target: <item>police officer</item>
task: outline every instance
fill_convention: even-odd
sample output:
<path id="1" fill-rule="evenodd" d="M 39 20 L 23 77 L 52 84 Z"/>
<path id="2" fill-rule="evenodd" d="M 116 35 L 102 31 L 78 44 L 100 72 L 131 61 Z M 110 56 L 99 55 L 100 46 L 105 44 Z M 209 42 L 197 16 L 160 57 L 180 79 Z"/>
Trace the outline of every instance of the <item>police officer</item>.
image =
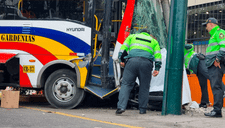
<path id="1" fill-rule="evenodd" d="M 225 31 L 218 26 L 218 21 L 214 18 L 208 18 L 206 22 L 201 25 L 207 26 L 206 27 L 207 30 L 211 36 L 209 40 L 209 42 L 208 46 L 206 50 L 206 66 L 208 67 L 208 71 L 210 79 L 210 82 L 214 98 L 214 102 L 213 109 L 211 112 L 207 113 L 205 113 L 205 116 L 214 117 L 222 117 L 222 112 L 221 110 L 223 106 L 223 98 L 222 81 L 223 74 L 225 67 L 224 68 L 225 44 Z"/>
<path id="2" fill-rule="evenodd" d="M 207 85 L 207 79 L 209 79 L 208 72 L 208 70 L 205 64 L 204 55 L 200 54 L 201 53 L 197 54 L 194 51 L 194 45 L 192 44 L 185 44 L 184 54 L 185 64 L 185 68 L 192 72 L 194 72 L 197 76 L 200 84 L 202 95 L 201 100 L 201 104 L 200 102 L 199 107 L 202 107 L 207 108 L 207 104 L 209 104 L 208 92 Z"/>
<path id="3" fill-rule="evenodd" d="M 138 34 L 132 34 L 128 36 L 123 44 L 120 49 L 118 57 L 121 61 L 122 57 L 122 55 L 126 52 L 129 54 L 123 58 L 127 58 L 126 67 L 124 62 L 119 62 L 123 68 L 125 66 L 123 74 L 123 77 L 119 94 L 119 100 L 117 104 L 117 109 L 116 114 L 121 114 L 126 111 L 124 110 L 126 109 L 130 93 L 130 92 L 133 88 L 133 87 L 137 77 L 138 78 L 140 84 L 138 98 L 140 114 L 146 114 L 147 105 L 149 100 L 148 98 L 149 96 L 149 92 L 151 77 L 151 75 L 156 76 L 157 76 L 161 67 L 162 62 L 161 61 L 161 52 L 159 44 L 154 38 L 150 36 L 150 32 L 146 29 L 144 29 Z M 153 61 L 155 61 L 155 69 L 152 74 L 153 65 Z"/>

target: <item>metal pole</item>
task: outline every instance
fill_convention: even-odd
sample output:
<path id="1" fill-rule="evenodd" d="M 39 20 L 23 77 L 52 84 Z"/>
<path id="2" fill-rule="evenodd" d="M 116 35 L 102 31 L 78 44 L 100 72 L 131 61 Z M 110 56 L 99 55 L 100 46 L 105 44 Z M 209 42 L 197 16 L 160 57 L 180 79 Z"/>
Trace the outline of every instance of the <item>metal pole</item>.
<path id="1" fill-rule="evenodd" d="M 107 88 L 109 85 L 108 75 L 109 69 L 109 51 L 111 40 L 111 14 L 112 4 L 112 0 L 105 0 L 105 10 L 103 22 L 103 37 L 102 48 L 102 52 L 101 69 L 101 80 L 102 86 L 103 88 Z"/>
<path id="2" fill-rule="evenodd" d="M 182 90 L 183 70 L 184 46 L 185 38 L 186 27 L 187 7 L 187 1 L 189 0 L 171 0 L 171 1 L 170 22 L 168 34 L 167 56 L 166 70 L 165 73 L 164 91 L 163 100 L 162 115 L 172 114 L 177 115 L 181 115 L 181 109 L 182 105 L 181 99 L 182 101 Z"/>
<path id="3" fill-rule="evenodd" d="M 91 27 L 92 32 L 91 33 L 91 51 L 92 57 L 93 55 L 94 50 L 94 40 L 92 39 L 94 36 L 94 28 L 95 30 L 94 25 L 94 21 L 95 7 L 94 9 L 95 1 L 93 0 L 86 0 L 86 4 L 87 2 L 88 4 L 84 6 L 87 6 L 87 12 L 89 13 L 85 14 L 85 15 L 87 19 L 87 25 Z M 92 58 L 90 64 L 90 66 L 88 68 L 88 74 L 87 76 L 85 85 L 87 85 L 89 78 L 91 78 L 93 63 L 94 63 L 93 61 L 93 57 Z"/>

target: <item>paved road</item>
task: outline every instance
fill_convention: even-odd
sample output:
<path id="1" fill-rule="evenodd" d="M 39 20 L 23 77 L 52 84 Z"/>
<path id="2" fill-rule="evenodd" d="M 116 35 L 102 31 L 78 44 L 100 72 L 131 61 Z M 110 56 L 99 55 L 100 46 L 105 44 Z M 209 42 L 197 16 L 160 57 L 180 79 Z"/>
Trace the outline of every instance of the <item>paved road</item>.
<path id="1" fill-rule="evenodd" d="M 205 110 L 203 109 L 187 109 L 185 114 L 181 115 L 173 115 L 161 116 L 161 112 L 155 111 L 147 111 L 147 114 L 143 115 L 140 115 L 138 110 L 128 109 L 126 112 L 119 116 L 115 115 L 116 108 L 112 107 L 99 106 L 97 107 L 89 106 L 91 107 L 84 107 L 82 106 L 75 109 L 58 109 L 54 108 L 46 102 L 30 102 L 28 103 L 24 102 L 20 104 L 20 108 L 16 109 L 12 109 L 0 108 L 0 128 L 16 128 L 22 128 L 26 127 L 39 128 L 52 128 L 50 127 L 59 128 L 71 128 L 69 127 L 78 128 L 137 128 L 141 127 L 148 128 L 175 128 L 173 127 L 182 128 L 201 128 L 206 127 L 221 128 L 225 126 L 224 118 L 208 118 L 203 115 L 204 111 L 209 111 L 212 109 L 211 107 Z M 223 109 L 223 114 L 225 113 L 225 109 Z"/>
<path id="2" fill-rule="evenodd" d="M 64 113 L 55 111 L 53 112 L 47 111 L 43 111 L 43 109 L 25 108 L 21 107 L 18 109 L 8 109 L 0 108 L 0 114 L 1 112 L 0 121 L 0 127 L 5 127 L 10 128 L 8 127 L 17 128 L 31 127 L 34 128 L 84 128 L 122 128 L 123 125 L 119 124 L 113 124 L 110 122 L 105 122 L 98 120 L 91 119 L 84 116 L 78 116 L 74 114 L 76 113 L 70 114 L 69 113 L 71 112 Z M 133 126 L 129 126 L 127 127 L 131 127 Z"/>

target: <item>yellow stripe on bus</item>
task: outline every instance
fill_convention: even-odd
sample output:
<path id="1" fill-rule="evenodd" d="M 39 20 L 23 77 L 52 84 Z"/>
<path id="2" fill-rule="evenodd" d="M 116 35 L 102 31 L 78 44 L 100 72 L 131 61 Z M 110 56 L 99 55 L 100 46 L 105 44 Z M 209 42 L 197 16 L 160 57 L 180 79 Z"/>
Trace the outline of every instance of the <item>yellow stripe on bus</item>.
<path id="1" fill-rule="evenodd" d="M 33 44 L 38 46 L 48 51 L 56 57 L 56 58 L 64 60 L 70 60 L 74 58 L 79 58 L 76 56 L 69 56 L 71 55 L 69 54 L 74 52 L 69 48 L 65 46 L 65 45 L 61 43 L 45 37 L 35 35 L 19 34 L 0 34 L 0 41 L 9 42 L 17 42 Z"/>

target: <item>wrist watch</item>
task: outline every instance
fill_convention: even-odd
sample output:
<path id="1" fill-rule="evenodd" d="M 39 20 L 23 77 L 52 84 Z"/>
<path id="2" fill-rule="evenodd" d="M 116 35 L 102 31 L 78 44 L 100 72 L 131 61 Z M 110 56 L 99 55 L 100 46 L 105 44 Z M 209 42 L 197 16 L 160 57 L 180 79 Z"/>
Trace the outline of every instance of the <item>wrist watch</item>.
<path id="1" fill-rule="evenodd" d="M 216 58 L 216 62 L 219 63 L 220 62 L 218 58 Z"/>

